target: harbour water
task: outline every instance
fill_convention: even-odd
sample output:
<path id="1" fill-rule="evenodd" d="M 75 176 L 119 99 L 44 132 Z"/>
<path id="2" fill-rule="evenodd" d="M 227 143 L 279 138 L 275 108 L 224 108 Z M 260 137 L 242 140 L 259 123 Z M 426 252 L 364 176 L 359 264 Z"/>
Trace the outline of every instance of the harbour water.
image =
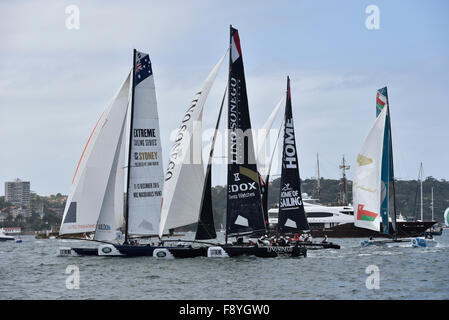
<path id="1" fill-rule="evenodd" d="M 309 251 L 307 258 L 265 258 L 245 257 L 221 259 L 195 258 L 191 259 L 161 260 L 150 257 L 125 258 L 119 257 L 56 257 L 57 247 L 76 246 L 80 247 L 93 246 L 93 242 L 51 239 L 36 239 L 32 236 L 22 236 L 23 243 L 16 243 L 12 241 L 0 243 L 0 299 L 219 299 L 370 299 L 449 299 L 449 283 L 446 278 L 449 273 L 449 230 L 445 229 L 442 236 L 434 237 L 440 244 L 434 248 L 413 248 L 407 244 L 402 247 L 361 247 L 361 239 L 329 239 L 341 245 L 341 250 L 327 250 Z M 79 289 L 71 288 L 69 278 L 75 275 L 74 269 L 79 270 Z M 374 288 L 372 278 L 379 275 L 378 289 Z"/>

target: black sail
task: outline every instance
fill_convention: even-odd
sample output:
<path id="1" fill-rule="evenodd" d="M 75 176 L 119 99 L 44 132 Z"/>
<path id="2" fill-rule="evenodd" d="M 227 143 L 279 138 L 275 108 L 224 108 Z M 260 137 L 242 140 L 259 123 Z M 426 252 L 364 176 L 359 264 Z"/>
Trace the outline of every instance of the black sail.
<path id="1" fill-rule="evenodd" d="M 201 240 L 216 239 L 216 233 L 213 215 L 211 183 L 212 162 L 214 150 L 215 143 L 219 126 L 226 94 L 227 89 L 225 89 L 218 117 L 214 134 L 212 141 L 206 173 L 205 181 L 203 189 L 203 193 L 201 201 L 200 213 L 195 236 L 195 240 Z"/>
<path id="2" fill-rule="evenodd" d="M 241 234 L 247 234 L 266 233 L 265 225 L 262 208 L 259 176 L 255 156 L 248 105 L 246 86 L 240 42 L 238 30 L 230 27 L 230 60 L 228 90 L 228 152 L 227 203 L 226 236 L 231 236 Z"/>
<path id="3" fill-rule="evenodd" d="M 268 210 L 268 198 L 269 178 L 269 172 L 268 175 L 266 177 L 266 181 L 263 181 L 262 177 L 260 177 L 261 181 L 261 188 L 262 200 L 262 204 L 264 219 L 266 225 L 268 225 L 269 221 Z"/>
<path id="4" fill-rule="evenodd" d="M 216 234 L 213 215 L 212 201 L 211 184 L 211 163 L 209 163 L 207 167 L 206 175 L 205 184 L 203 192 L 203 196 L 197 229 L 195 236 L 195 240 L 201 240 L 214 239 L 216 238 Z"/>
<path id="5" fill-rule="evenodd" d="M 293 233 L 310 230 L 307 220 L 302 200 L 300 182 L 299 168 L 293 121 L 291 100 L 290 81 L 289 76 L 287 79 L 287 96 L 285 112 L 285 118 L 283 151 L 282 162 L 281 182 L 279 206 L 278 229 L 279 233 Z"/>

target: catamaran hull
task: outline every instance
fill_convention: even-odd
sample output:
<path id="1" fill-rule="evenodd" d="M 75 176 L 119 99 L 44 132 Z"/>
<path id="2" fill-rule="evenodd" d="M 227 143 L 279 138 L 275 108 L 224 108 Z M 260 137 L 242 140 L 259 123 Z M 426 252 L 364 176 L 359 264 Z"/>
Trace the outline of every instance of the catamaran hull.
<path id="1" fill-rule="evenodd" d="M 361 242 L 362 247 L 375 246 L 381 246 L 386 247 L 399 246 L 403 247 L 405 243 L 406 244 L 408 245 L 410 243 L 410 239 L 406 239 L 402 238 L 404 239 L 397 239 L 377 240 L 366 240 Z"/>
<path id="2" fill-rule="evenodd" d="M 190 247 L 172 247 L 150 246 L 137 246 L 119 245 L 115 245 L 115 248 L 123 255 L 132 257 L 143 256 L 154 256 L 158 258 L 164 258 L 170 254 L 175 258 L 191 258 L 203 256 L 207 256 L 207 247 L 192 248 Z M 164 252 L 166 254 L 161 254 L 160 252 Z"/>
<path id="3" fill-rule="evenodd" d="M 152 246 L 140 246 L 104 244 L 96 248 L 59 248 L 58 252 L 58 256 L 111 256 L 134 257 L 150 256 L 157 258 L 185 258 L 208 257 L 228 257 L 251 256 L 266 258 L 272 258 L 280 256 L 291 257 L 307 257 L 307 249 L 305 245 L 273 246 L 252 246 L 238 245 L 206 246 L 195 247 L 185 246 L 174 247 Z M 311 247 L 314 247 L 312 243 Z"/>
<path id="4" fill-rule="evenodd" d="M 195 248 L 191 247 L 170 247 L 148 246 L 139 246 L 113 245 L 122 254 L 120 255 L 133 257 L 140 256 L 152 256 L 158 258 L 166 258 L 170 257 L 177 258 L 185 258 L 210 257 L 210 251 L 208 255 L 208 249 L 217 247 L 204 246 Z M 220 248 L 226 253 L 225 257 L 252 256 L 261 257 L 265 258 L 281 256 L 298 257 L 307 255 L 307 248 L 300 246 L 269 246 L 265 247 L 249 246 L 241 246 L 227 245 L 225 246 L 217 246 Z"/>
<path id="5" fill-rule="evenodd" d="M 335 244 L 330 242 L 331 243 L 321 243 L 307 242 L 303 243 L 299 242 L 298 244 L 299 246 L 307 249 L 308 250 L 313 250 L 332 249 L 340 249 L 340 245 Z"/>
<path id="6" fill-rule="evenodd" d="M 418 237 L 411 239 L 411 245 L 414 247 L 436 247 L 438 244 L 438 242 L 433 239 L 428 239 L 421 237 Z"/>
<path id="7" fill-rule="evenodd" d="M 98 256 L 98 248 L 71 248 L 77 255 L 90 256 Z"/>

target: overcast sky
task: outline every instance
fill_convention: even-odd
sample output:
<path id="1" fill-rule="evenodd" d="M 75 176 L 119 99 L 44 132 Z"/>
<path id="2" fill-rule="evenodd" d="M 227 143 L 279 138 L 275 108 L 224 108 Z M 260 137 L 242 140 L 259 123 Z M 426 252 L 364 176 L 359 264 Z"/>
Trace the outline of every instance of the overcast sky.
<path id="1" fill-rule="evenodd" d="M 91 130 L 132 66 L 132 48 L 148 52 L 152 61 L 157 95 L 165 166 L 171 145 L 170 132 L 176 129 L 194 94 L 229 45 L 229 24 L 239 29 L 243 55 L 252 124 L 253 128 L 260 128 L 285 91 L 287 74 L 291 77 L 292 101 L 299 155 L 301 178 L 316 176 L 316 153 L 320 153 L 321 175 L 326 178 L 339 178 L 341 173 L 338 168 L 342 155 L 352 165 L 367 133 L 375 118 L 375 97 L 377 89 L 388 85 L 392 121 L 395 173 L 398 179 L 417 179 L 420 161 L 424 164 L 424 175 L 449 180 L 449 34 L 449 1 L 232 1 L 1 1 L 0 9 L 0 183 L 17 178 L 31 181 L 31 188 L 39 194 L 68 193 L 75 168 Z M 226 83 L 227 67 L 224 63 L 204 110 L 204 129 L 212 128 L 215 123 L 220 99 Z M 368 30 L 365 23 L 369 15 L 365 11 L 368 5 L 378 5 L 380 29 Z M 67 29 L 67 5 L 77 5 L 80 15 L 80 29 Z M 214 175 L 215 184 L 224 182 L 219 175 Z M 352 179 L 352 167 L 347 174 Z"/>

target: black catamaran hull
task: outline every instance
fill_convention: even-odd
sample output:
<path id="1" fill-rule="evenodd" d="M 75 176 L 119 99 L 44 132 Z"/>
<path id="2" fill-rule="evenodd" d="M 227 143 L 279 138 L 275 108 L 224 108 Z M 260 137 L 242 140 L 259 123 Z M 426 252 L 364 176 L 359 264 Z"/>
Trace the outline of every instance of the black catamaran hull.
<path id="1" fill-rule="evenodd" d="M 76 253 L 76 254 L 86 256 L 98 256 L 98 248 L 72 248 L 70 249 Z"/>
<path id="2" fill-rule="evenodd" d="M 172 247 L 150 246 L 140 246 L 118 245 L 113 246 L 119 251 L 122 256 L 132 257 L 143 256 L 155 256 L 160 258 L 165 257 L 165 254 L 160 257 L 156 251 L 156 255 L 154 250 L 159 249 L 166 250 L 175 258 L 185 258 L 208 257 L 208 249 L 212 246 L 190 247 Z M 298 257 L 307 255 L 307 249 L 303 246 L 265 246 L 261 247 L 255 246 L 247 246 L 226 245 L 218 247 L 224 248 L 223 249 L 229 257 L 248 256 L 253 256 L 267 258 L 281 256 Z"/>
<path id="3" fill-rule="evenodd" d="M 307 249 L 308 250 L 312 250 L 331 249 L 339 249 L 341 248 L 340 245 L 332 243 L 332 242 L 325 243 L 315 242 L 298 242 L 298 244 L 299 246 Z"/>
<path id="4" fill-rule="evenodd" d="M 119 245 L 115 245 L 115 248 L 122 254 L 126 256 L 154 256 L 156 249 L 161 249 L 168 250 L 172 254 L 174 258 L 190 258 L 203 256 L 207 256 L 207 247 L 200 247 L 196 248 L 190 247 L 173 247 L 151 246 L 139 246 Z"/>

